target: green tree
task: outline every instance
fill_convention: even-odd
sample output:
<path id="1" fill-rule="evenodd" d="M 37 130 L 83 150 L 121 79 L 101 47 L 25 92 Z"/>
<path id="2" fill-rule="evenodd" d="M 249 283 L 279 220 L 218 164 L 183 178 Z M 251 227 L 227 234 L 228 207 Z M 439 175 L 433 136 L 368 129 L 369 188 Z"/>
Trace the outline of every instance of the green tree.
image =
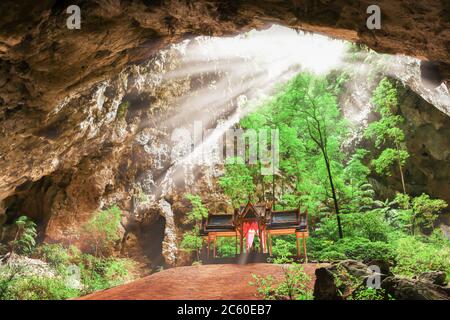
<path id="1" fill-rule="evenodd" d="M 37 234 L 36 229 L 36 224 L 26 216 L 21 216 L 15 221 L 16 231 L 15 236 L 13 242 L 12 240 L 10 252 L 12 254 L 16 252 L 24 254 L 30 254 L 36 244 L 36 238 Z"/>
<path id="2" fill-rule="evenodd" d="M 186 214 L 185 224 L 192 224 L 192 229 L 184 233 L 183 238 L 181 244 L 181 248 L 186 251 L 191 252 L 196 252 L 196 257 L 198 261 L 200 257 L 200 251 L 203 245 L 201 235 L 200 237 L 200 232 L 202 225 L 202 220 L 208 217 L 208 210 L 203 204 L 200 196 L 190 194 L 186 194 L 185 198 L 190 201 L 192 206 L 192 210 Z"/>
<path id="3" fill-rule="evenodd" d="M 315 213 L 320 211 L 320 207 L 324 206 L 335 212 L 340 236 L 343 236 L 339 213 L 339 198 L 345 196 L 347 188 L 343 170 L 343 154 L 340 149 L 347 132 L 347 123 L 343 121 L 339 111 L 335 93 L 339 90 L 324 78 L 302 73 L 282 87 L 279 93 L 267 101 L 254 112 L 241 121 L 241 125 L 245 128 L 262 129 L 278 128 L 280 140 L 280 178 L 276 178 L 276 183 L 281 184 L 282 198 L 287 199 L 284 195 L 289 195 L 291 204 L 293 199 Z"/>
<path id="4" fill-rule="evenodd" d="M 302 117 L 299 117 L 300 127 L 305 130 L 305 134 L 316 146 L 320 150 L 325 166 L 335 210 L 337 221 L 339 237 L 343 237 L 341 221 L 339 214 L 339 207 L 337 191 L 333 177 L 333 163 L 332 154 L 338 150 L 341 142 L 335 139 L 341 136 L 340 132 L 344 127 L 337 105 L 337 101 L 335 96 L 330 94 L 328 84 L 325 79 L 317 78 L 316 79 L 309 75 L 303 75 L 296 78 L 283 97 L 284 102 L 297 108 Z"/>
<path id="5" fill-rule="evenodd" d="M 110 251 L 112 246 L 120 239 L 119 229 L 121 216 L 121 210 L 116 206 L 112 206 L 111 208 L 97 212 L 83 227 L 85 235 L 94 250 L 94 254 L 96 257 L 105 255 Z"/>
<path id="6" fill-rule="evenodd" d="M 219 180 L 219 185 L 223 188 L 224 192 L 231 200 L 234 207 L 240 207 L 238 206 L 244 204 L 253 198 L 255 187 L 251 173 L 248 167 L 244 163 L 242 158 L 237 157 L 228 159 L 225 165 L 225 173 Z"/>
<path id="7" fill-rule="evenodd" d="M 313 298 L 312 291 L 309 286 L 311 279 L 304 271 L 302 265 L 294 263 L 293 264 L 281 266 L 284 274 L 284 279 L 280 282 L 276 281 L 275 278 L 270 275 L 265 277 L 254 274 L 252 274 L 253 280 L 249 284 L 257 287 L 257 296 L 265 300 L 312 300 Z"/>
<path id="8" fill-rule="evenodd" d="M 431 199 L 429 195 L 425 194 L 420 195 L 422 196 L 416 197 L 412 200 L 412 209 L 413 213 L 412 220 L 412 228 L 413 234 L 416 227 L 418 227 L 423 230 L 434 230 L 434 223 L 437 218 L 439 213 L 445 208 L 447 207 L 447 203 L 443 200 L 439 199 Z"/>
<path id="9" fill-rule="evenodd" d="M 394 84 L 388 78 L 383 78 L 374 91 L 372 99 L 377 111 L 380 115 L 380 120 L 372 122 L 367 128 L 365 132 L 365 136 L 371 139 L 375 139 L 375 148 L 384 148 L 379 156 L 371 162 L 375 170 L 378 174 L 391 175 L 391 171 L 394 164 L 397 163 L 399 173 L 402 185 L 403 193 L 406 194 L 406 189 L 403 169 L 409 156 L 405 143 L 405 136 L 403 130 L 399 127 L 403 122 L 403 118 L 395 113 L 398 106 L 397 90 Z"/>
<path id="10" fill-rule="evenodd" d="M 409 228 L 412 235 L 414 235 L 417 228 L 418 230 L 430 232 L 434 230 L 434 223 L 441 211 L 447 207 L 447 203 L 441 199 L 431 199 L 429 195 L 423 194 L 417 197 L 411 197 L 405 194 L 397 194 L 395 200 L 400 209 L 396 217 L 402 227 Z"/>

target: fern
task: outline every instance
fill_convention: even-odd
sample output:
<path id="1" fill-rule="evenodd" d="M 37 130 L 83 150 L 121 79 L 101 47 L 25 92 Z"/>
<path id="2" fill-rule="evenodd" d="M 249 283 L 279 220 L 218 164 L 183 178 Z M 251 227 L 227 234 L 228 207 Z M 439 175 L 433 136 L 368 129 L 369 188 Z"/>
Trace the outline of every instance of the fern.
<path id="1" fill-rule="evenodd" d="M 23 254 L 31 254 L 32 251 L 36 244 L 37 231 L 36 230 L 36 224 L 26 216 L 20 216 L 15 222 L 17 229 L 15 239 L 13 242 L 13 250 Z"/>

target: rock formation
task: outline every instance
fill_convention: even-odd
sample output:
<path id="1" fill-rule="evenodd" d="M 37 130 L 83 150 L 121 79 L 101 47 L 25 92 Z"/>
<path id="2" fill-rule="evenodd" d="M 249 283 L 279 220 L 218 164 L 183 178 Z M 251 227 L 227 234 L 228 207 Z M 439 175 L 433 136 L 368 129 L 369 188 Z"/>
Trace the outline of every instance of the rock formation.
<path id="1" fill-rule="evenodd" d="M 180 99 L 197 87 L 213 81 L 222 75 L 210 74 L 173 81 L 163 76 L 176 68 L 185 40 L 197 35 L 232 35 L 255 28 L 262 29 L 274 23 L 362 43 L 380 52 L 405 54 L 431 60 L 434 67 L 424 68 L 426 79 L 450 79 L 450 18 L 448 1 L 379 1 L 382 12 L 382 30 L 366 29 L 366 7 L 372 3 L 365 1 L 224 1 L 145 1 L 96 0 L 92 1 L 6 1 L 0 4 L 0 154 L 0 226 L 12 221 L 18 214 L 25 214 L 40 223 L 40 236 L 48 241 L 82 243 L 77 229 L 97 210 L 117 203 L 124 212 L 123 224 L 124 240 L 119 249 L 129 253 L 133 246 L 149 257 L 151 265 L 182 263 L 182 257 L 175 259 L 176 244 L 186 207 L 180 194 L 196 190 L 212 198 L 215 192 L 213 184 L 221 169 L 185 166 L 173 152 L 174 142 L 172 138 L 175 127 L 184 122 L 183 115 L 170 119 L 180 109 Z M 425 190 L 447 199 L 449 187 L 448 118 L 422 99 L 408 95 L 401 111 L 410 122 L 411 149 L 415 156 L 410 168 L 411 187 L 418 191 Z M 66 26 L 66 7 L 78 3 L 82 12 L 81 29 L 69 30 Z M 209 203 L 211 210 L 224 210 L 224 200 L 216 194 L 218 201 Z M 211 126 L 215 127 L 224 114 L 219 114 Z M 149 242 L 162 243 L 162 247 L 150 247 Z M 168 44 L 180 43 L 168 49 Z"/>
<path id="2" fill-rule="evenodd" d="M 372 278 L 379 276 L 379 287 L 385 290 L 384 294 L 388 294 L 393 298 L 397 300 L 450 300 L 450 292 L 441 279 L 445 279 L 445 274 L 423 274 L 417 279 L 409 279 L 396 276 L 388 276 L 389 270 L 385 266 L 379 266 L 383 273 L 378 274 L 372 271 L 369 267 L 372 263 L 365 264 L 361 262 L 353 260 L 345 260 L 336 263 L 316 269 L 316 280 L 314 288 L 314 297 L 318 300 L 338 300 L 351 298 L 356 291 L 367 287 Z"/>

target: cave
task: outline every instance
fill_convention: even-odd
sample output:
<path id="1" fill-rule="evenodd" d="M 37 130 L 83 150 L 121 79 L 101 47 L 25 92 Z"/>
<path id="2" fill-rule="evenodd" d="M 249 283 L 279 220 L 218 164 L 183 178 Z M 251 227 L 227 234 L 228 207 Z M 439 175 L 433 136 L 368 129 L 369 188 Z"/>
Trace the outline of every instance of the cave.
<path id="1" fill-rule="evenodd" d="M 0 3 L 0 88 L 0 263 L 3 250 L 12 253 L 20 233 L 22 216 L 36 224 L 36 247 L 54 244 L 92 254 L 92 244 L 98 238 L 88 239 L 81 231 L 93 221 L 104 226 L 98 233 L 109 241 L 103 255 L 136 262 L 139 276 L 157 273 L 163 269 L 190 266 L 205 248 L 189 248 L 189 233 L 205 228 L 206 216 L 219 213 L 231 215 L 241 206 L 247 186 L 254 193 L 256 202 L 266 202 L 278 210 L 307 203 L 310 211 L 310 231 L 314 238 L 328 228 L 321 221 L 333 213 L 339 215 L 338 200 L 342 214 L 353 214 L 352 199 L 369 194 L 373 201 L 361 206 L 362 210 L 375 210 L 391 205 L 386 221 L 396 228 L 400 222 L 395 210 L 402 210 L 400 202 L 390 205 L 400 194 L 411 196 L 411 205 L 404 211 L 421 209 L 419 201 L 450 201 L 450 25 L 448 1 L 377 1 L 381 12 L 381 29 L 368 28 L 367 2 L 291 0 L 246 1 L 166 1 L 124 0 L 65 1 L 45 0 Z M 245 157 L 252 154 L 252 138 L 260 140 L 260 129 L 274 129 L 284 114 L 278 107 L 288 100 L 279 97 L 291 86 L 306 83 L 315 90 L 289 97 L 306 106 L 307 96 L 321 90 L 313 87 L 322 80 L 340 117 L 329 130 L 343 129 L 331 163 L 321 146 L 326 165 L 307 163 L 308 156 L 318 156 L 312 150 L 317 139 L 301 144 L 311 127 L 294 110 L 281 125 L 281 173 L 253 174 L 264 167 L 260 149 L 273 153 L 274 141 L 256 148 L 258 167 Z M 376 101 L 376 91 L 384 83 L 395 92 L 395 103 L 389 106 L 392 130 L 380 139 L 367 133 L 372 124 L 382 123 L 385 116 Z M 449 239 L 450 210 L 439 202 L 426 202 L 436 212 L 435 219 L 421 230 L 412 228 L 411 238 L 416 231 L 428 237 L 439 229 Z M 370 190 L 357 185 L 358 195 L 353 195 L 353 183 L 343 173 L 332 183 L 331 170 L 346 172 L 348 166 L 363 176 Z M 228 156 L 226 135 L 232 132 L 232 157 L 242 157 L 247 168 L 240 171 L 222 160 Z M 188 216 L 200 208 L 188 195 L 198 195 L 206 211 L 196 225 Z M 389 139 L 396 142 L 385 148 L 396 152 L 399 169 L 386 160 L 382 145 Z M 234 170 L 244 177 L 251 172 L 253 187 L 247 178 L 236 181 L 223 178 Z M 240 150 L 239 130 L 253 131 L 241 143 L 246 149 Z M 339 234 L 331 242 L 344 243 L 339 221 Z M 112 237 L 107 226 L 112 220 L 117 228 Z M 80 19 L 80 27 L 70 27 L 69 19 Z M 95 220 L 98 215 L 112 213 L 111 219 Z M 67 11 L 70 5 L 78 8 L 82 16 Z M 313 258 L 319 264 L 327 253 Z M 362 148 L 370 156 L 357 157 Z M 289 129 L 304 129 L 295 135 Z M 304 150 L 301 158 L 295 151 Z M 308 174 L 317 169 L 317 176 Z"/>
<path id="2" fill-rule="evenodd" d="M 158 215 L 154 221 L 150 223 L 141 225 L 139 229 L 140 237 L 139 237 L 143 250 L 144 255 L 151 261 L 151 270 L 157 270 L 157 269 L 165 266 L 165 261 L 162 252 L 162 243 L 164 238 L 165 224 L 165 220 L 163 216 Z"/>

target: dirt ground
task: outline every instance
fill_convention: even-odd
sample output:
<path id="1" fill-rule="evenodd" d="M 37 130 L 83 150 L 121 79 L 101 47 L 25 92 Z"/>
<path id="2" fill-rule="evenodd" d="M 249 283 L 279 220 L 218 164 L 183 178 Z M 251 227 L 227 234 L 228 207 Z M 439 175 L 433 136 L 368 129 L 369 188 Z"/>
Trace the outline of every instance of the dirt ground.
<path id="1" fill-rule="evenodd" d="M 266 275 L 271 275 L 277 279 L 283 279 L 283 272 L 281 266 L 273 264 L 260 263 L 243 265 L 231 264 L 202 265 L 172 268 L 120 286 L 102 291 L 96 292 L 80 298 L 90 300 L 173 300 L 177 299 L 184 300 L 210 300 L 235 299 L 239 300 L 246 299 L 257 299 L 256 295 L 256 287 L 248 285 L 252 278 L 251 274 Z M 313 287 L 315 280 L 314 272 L 319 264 L 304 264 L 304 270 L 311 278 L 310 286 Z"/>

